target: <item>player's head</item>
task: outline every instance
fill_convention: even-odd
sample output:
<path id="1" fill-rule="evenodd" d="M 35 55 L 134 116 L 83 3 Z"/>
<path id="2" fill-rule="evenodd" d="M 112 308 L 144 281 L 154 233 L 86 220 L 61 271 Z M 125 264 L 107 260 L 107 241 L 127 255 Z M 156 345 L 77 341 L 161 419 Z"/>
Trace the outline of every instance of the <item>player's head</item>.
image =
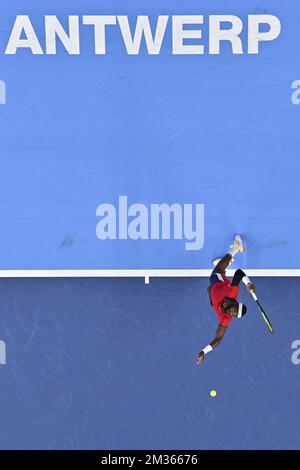
<path id="1" fill-rule="evenodd" d="M 239 303 L 234 299 L 229 299 L 229 298 L 225 300 L 227 301 L 225 304 L 225 310 L 228 315 L 233 316 L 239 318 L 243 317 L 246 313 L 247 312 L 247 308 L 244 304 L 240 303 Z"/>

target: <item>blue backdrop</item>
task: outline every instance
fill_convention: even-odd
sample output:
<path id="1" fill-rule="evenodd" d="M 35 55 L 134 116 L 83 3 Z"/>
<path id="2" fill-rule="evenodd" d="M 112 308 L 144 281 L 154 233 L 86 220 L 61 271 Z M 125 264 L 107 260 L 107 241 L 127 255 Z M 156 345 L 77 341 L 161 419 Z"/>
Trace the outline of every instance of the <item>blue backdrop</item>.
<path id="1" fill-rule="evenodd" d="M 290 269 L 299 267 L 298 239 L 299 235 L 299 109 L 291 102 L 292 82 L 299 78 L 300 60 L 297 48 L 300 5 L 298 1 L 290 0 L 288 8 L 280 0 L 264 0 L 259 7 L 249 0 L 184 1 L 156 0 L 144 6 L 137 0 L 126 2 L 122 0 L 48 1 L 2 0 L 0 8 L 0 79 L 7 83 L 7 104 L 0 107 L 1 157 L 0 183 L 1 245 L 0 269 L 170 269 L 209 268 L 212 256 L 223 252 L 233 234 L 238 231 L 246 235 L 249 257 L 244 259 L 244 266 L 250 268 Z M 81 55 L 69 56 L 58 39 L 57 55 L 32 55 L 31 51 L 19 49 L 15 56 L 4 54 L 16 15 L 28 14 L 41 45 L 45 51 L 44 15 L 56 15 L 66 29 L 68 15 L 128 15 L 133 29 L 137 15 L 148 15 L 154 27 L 159 14 L 204 14 L 203 43 L 207 49 L 208 14 L 233 14 L 239 16 L 245 24 L 242 36 L 245 46 L 248 14 L 266 14 L 278 16 L 282 25 L 281 37 L 268 43 L 261 43 L 259 55 L 233 55 L 228 43 L 221 45 L 221 55 L 181 56 L 171 54 L 171 26 L 169 22 L 160 55 L 150 57 L 143 42 L 139 56 L 127 55 L 120 31 L 115 27 L 107 27 L 107 55 L 95 57 L 92 27 L 81 26 Z M 99 241 L 96 236 L 96 208 L 101 202 L 116 204 L 121 194 L 127 195 L 130 203 L 205 203 L 205 242 L 203 250 L 194 252 L 185 251 L 183 241 L 120 240 Z"/>

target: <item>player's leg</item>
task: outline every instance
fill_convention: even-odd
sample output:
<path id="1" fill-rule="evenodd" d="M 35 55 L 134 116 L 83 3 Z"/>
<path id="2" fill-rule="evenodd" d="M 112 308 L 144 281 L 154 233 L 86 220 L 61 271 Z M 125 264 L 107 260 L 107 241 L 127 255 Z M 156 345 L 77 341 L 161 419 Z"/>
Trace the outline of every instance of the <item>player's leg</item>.
<path id="1" fill-rule="evenodd" d="M 240 253 L 244 252 L 244 245 L 240 235 L 236 235 L 233 243 L 230 247 L 231 249 L 222 259 L 214 260 L 217 262 L 214 262 L 215 266 L 214 270 L 212 271 L 212 275 L 214 274 L 221 273 L 219 274 L 225 273 L 226 270 L 229 264 L 230 264 L 234 261 L 234 257 L 237 253 L 241 252 Z"/>
<path id="2" fill-rule="evenodd" d="M 238 286 L 243 278 L 243 277 L 247 276 L 246 275 L 243 270 L 239 269 L 235 271 L 233 278 L 231 282 L 231 285 L 234 286 Z"/>
<path id="3" fill-rule="evenodd" d="M 222 274 L 224 274 L 227 268 L 231 261 L 232 257 L 233 256 L 229 253 L 228 253 L 219 261 L 213 270 L 210 277 L 209 282 L 209 286 L 207 289 L 208 294 L 210 301 L 211 305 L 212 304 L 210 295 L 211 291 L 212 288 L 214 284 L 219 282 L 223 282 L 223 279 Z"/>
<path id="4" fill-rule="evenodd" d="M 229 264 L 233 261 L 233 257 L 239 252 L 244 252 L 244 246 L 241 237 L 237 234 L 233 243 L 230 247 L 231 251 L 224 256 L 223 258 L 218 260 L 215 267 L 211 273 L 209 286 L 207 290 L 210 300 L 211 301 L 210 295 L 211 289 L 214 284 L 218 282 L 223 282 L 222 274 L 224 274 Z"/>
<path id="5" fill-rule="evenodd" d="M 218 262 L 213 270 L 211 275 L 217 274 L 218 273 L 222 274 L 224 273 L 231 262 L 233 257 L 232 256 L 230 253 L 228 253 L 219 261 Z"/>

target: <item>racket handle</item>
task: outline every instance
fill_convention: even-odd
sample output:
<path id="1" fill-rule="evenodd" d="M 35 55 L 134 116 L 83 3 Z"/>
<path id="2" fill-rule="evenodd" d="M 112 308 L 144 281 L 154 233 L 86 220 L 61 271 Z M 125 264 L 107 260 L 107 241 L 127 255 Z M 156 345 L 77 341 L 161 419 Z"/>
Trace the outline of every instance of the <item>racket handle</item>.
<path id="1" fill-rule="evenodd" d="M 257 301 L 258 299 L 255 292 L 251 292 L 251 294 L 254 300 Z"/>

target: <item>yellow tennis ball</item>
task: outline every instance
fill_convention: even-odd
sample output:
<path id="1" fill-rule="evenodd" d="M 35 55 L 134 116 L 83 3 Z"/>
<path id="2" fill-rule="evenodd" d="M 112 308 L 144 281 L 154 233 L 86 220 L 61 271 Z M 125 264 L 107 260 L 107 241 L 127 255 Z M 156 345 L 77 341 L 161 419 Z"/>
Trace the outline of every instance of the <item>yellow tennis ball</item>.
<path id="1" fill-rule="evenodd" d="M 210 392 L 210 396 L 212 397 L 216 397 L 217 393 L 215 390 L 211 390 Z"/>

